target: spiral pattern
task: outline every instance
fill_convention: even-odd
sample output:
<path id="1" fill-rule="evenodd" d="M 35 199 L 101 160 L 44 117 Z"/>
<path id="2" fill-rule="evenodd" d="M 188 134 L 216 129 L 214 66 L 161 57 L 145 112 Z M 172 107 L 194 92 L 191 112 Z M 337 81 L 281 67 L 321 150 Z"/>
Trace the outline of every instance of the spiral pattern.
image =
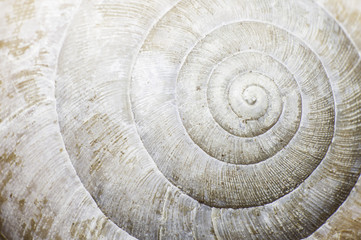
<path id="1" fill-rule="evenodd" d="M 196 214 L 207 214 L 217 235 L 228 238 L 251 237 L 250 225 L 262 239 L 293 239 L 307 236 L 320 227 L 345 199 L 355 183 L 360 173 L 360 159 L 346 153 L 356 151 L 351 144 L 343 144 L 355 134 L 348 131 L 341 121 L 350 118 L 347 95 L 344 90 L 354 82 L 353 74 L 359 74 L 359 55 L 339 25 L 314 3 L 297 1 L 197 1 L 185 0 L 171 7 L 151 28 L 129 66 L 129 73 L 123 77 L 119 87 L 125 88 L 123 97 L 129 104 L 122 109 L 136 128 L 131 138 L 139 138 L 138 143 L 130 143 L 124 138 L 122 143 L 134 149 L 127 152 L 142 150 L 139 162 L 133 163 L 135 168 L 154 164 L 160 172 L 160 177 L 151 171 L 145 174 L 132 170 L 135 178 L 143 178 L 142 188 L 156 176 L 158 184 L 168 186 L 165 193 L 164 187 L 146 190 L 165 197 L 163 208 L 152 202 L 150 215 L 162 216 L 162 222 L 153 224 L 164 231 L 182 232 L 174 221 L 183 222 L 182 217 L 176 220 L 167 214 L 178 214 L 188 208 L 193 209 L 196 203 L 201 209 Z M 118 224 L 139 238 L 146 237 L 129 227 L 143 219 L 143 215 L 132 215 L 132 221 L 116 217 L 119 212 L 109 203 L 96 196 L 96 190 L 89 189 L 101 208 Z M 70 74 L 69 79 L 58 83 L 58 96 L 62 99 L 68 98 L 75 93 L 67 90 L 67 86 L 75 81 L 72 68 L 63 73 Z M 123 184 L 113 178 L 103 198 L 115 198 L 110 194 Z M 75 165 L 82 164 L 92 151 L 87 154 L 85 149 L 80 149 Z M 121 201 L 123 206 L 143 209 L 137 192 L 137 202 Z M 59 102 L 60 116 L 66 116 L 72 113 L 71 109 Z M 95 182 L 96 176 L 79 173 L 84 181 Z M 121 178 L 123 171 L 107 167 L 103 171 L 114 175 L 118 170 Z M 69 132 L 66 128 L 72 123 L 63 120 L 63 132 Z M 67 43 L 64 43 L 64 59 L 68 59 Z M 99 153 L 103 159 L 107 150 L 99 148 Z M 127 130 L 118 128 L 116 134 L 124 134 Z M 126 188 L 122 191 L 133 193 L 132 187 Z M 97 86 L 96 94 L 106 91 Z M 93 133 L 95 126 L 90 124 L 88 129 Z M 111 152 L 116 145 L 111 144 L 108 148 Z M 84 139 L 79 139 L 76 144 L 84 143 Z M 69 42 L 78 42 L 74 36 Z M 105 122 L 108 117 L 99 117 Z M 78 86 L 71 88 L 80 91 Z"/>
<path id="2" fill-rule="evenodd" d="M 354 44 L 341 26 L 319 5 L 311 0 L 194 0 L 124 1 L 107 0 L 103 1 L 83 1 L 69 26 L 57 62 L 55 81 L 55 99 L 62 141 L 78 177 L 103 214 L 118 227 L 138 239 L 299 239 L 306 238 L 322 227 L 344 202 L 354 187 L 361 173 L 361 58 Z M 84 226 L 72 224 L 73 236 L 81 236 Z"/>
<path id="3" fill-rule="evenodd" d="M 177 77 L 174 62 L 164 60 L 168 55 L 172 56 L 176 49 L 179 53 L 182 46 L 174 45 L 154 50 L 145 42 L 135 64 L 130 94 L 132 101 L 134 116 L 142 142 L 162 173 L 173 183 L 197 200 L 214 207 L 249 207 L 269 203 L 290 192 L 308 177 L 324 157 L 332 140 L 334 128 L 334 105 L 331 88 L 327 76 L 315 54 L 294 37 L 278 28 L 265 23 L 243 22 L 226 25 L 208 34 L 186 56 Z M 280 73 L 287 76 L 282 79 L 274 73 L 272 77 L 268 77 L 268 70 L 273 64 L 282 69 Z M 268 159 L 268 161 L 258 165 L 244 166 L 219 164 L 215 159 L 234 164 L 253 164 Z M 220 79 L 213 80 L 213 67 L 221 62 L 219 68 L 223 70 L 218 75 Z M 245 129 L 247 138 L 235 136 L 229 130 Z M 281 42 L 280 38 L 293 43 L 292 47 L 274 44 L 270 46 L 269 42 Z M 278 60 L 287 61 L 292 57 L 296 59 L 283 68 Z M 320 69 L 314 77 L 315 71 L 310 72 L 305 66 L 316 66 Z M 179 120 L 181 117 L 185 130 L 193 141 L 189 140 L 182 130 Z M 262 57 L 272 64 L 262 67 Z M 266 135 L 257 136 L 252 130 L 257 129 Z M 297 131 L 300 125 L 302 113 L 301 107 L 303 102 L 303 120 L 300 131 Z M 232 195 L 225 191 L 222 184 L 232 189 Z M 183 166 L 193 166 L 200 171 L 191 171 Z M 256 30 L 260 33 L 253 40 L 251 33 Z M 266 54 L 248 52 L 249 48 Z M 239 58 L 247 59 L 247 63 L 242 63 Z M 169 32 L 170 36 L 177 36 L 180 34 Z M 219 116 L 215 122 L 211 114 Z M 228 57 L 235 52 L 241 52 L 233 57 Z M 157 36 L 157 27 L 151 35 Z M 279 123 L 274 128 L 269 129 L 275 122 Z M 211 111 L 207 106 L 207 98 L 210 103 Z M 181 152 L 192 153 L 186 157 Z M 299 91 L 304 98 L 301 103 Z M 323 141 L 312 141 L 312 137 Z M 218 46 L 213 52 L 211 46 Z M 243 95 L 239 100 L 237 93 Z M 301 56 L 299 60 L 293 56 Z M 174 135 L 169 137 L 169 131 Z M 173 86 L 176 78 L 177 85 Z M 176 98 L 172 92 L 176 92 Z"/>

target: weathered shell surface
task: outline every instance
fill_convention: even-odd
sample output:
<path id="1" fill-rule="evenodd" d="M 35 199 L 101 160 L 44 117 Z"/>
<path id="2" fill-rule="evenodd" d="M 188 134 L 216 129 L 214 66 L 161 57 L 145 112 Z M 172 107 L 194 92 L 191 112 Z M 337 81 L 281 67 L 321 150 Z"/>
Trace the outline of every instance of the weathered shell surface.
<path id="1" fill-rule="evenodd" d="M 361 183 L 358 179 L 361 171 L 361 24 L 361 4 L 359 0 L 149 0 L 60 0 L 0 0 L 0 151 L 0 238 L 17 239 L 332 239 L 361 239 Z"/>

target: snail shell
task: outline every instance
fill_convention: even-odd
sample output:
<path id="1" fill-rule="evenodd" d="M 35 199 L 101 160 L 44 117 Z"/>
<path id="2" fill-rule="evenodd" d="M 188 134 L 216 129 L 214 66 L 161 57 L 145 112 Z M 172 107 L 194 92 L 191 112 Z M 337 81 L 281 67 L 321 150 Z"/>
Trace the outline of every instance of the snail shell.
<path id="1" fill-rule="evenodd" d="M 0 133 L 3 140 L 0 149 L 0 231 L 3 238 L 78 239 L 319 239 L 357 239 L 361 237 L 360 184 L 358 180 L 361 172 L 361 65 L 360 61 L 361 29 L 353 24 L 361 19 L 361 10 L 356 0 L 348 1 L 213 0 L 66 1 L 55 3 L 49 0 L 1 2 L 1 82 Z"/>

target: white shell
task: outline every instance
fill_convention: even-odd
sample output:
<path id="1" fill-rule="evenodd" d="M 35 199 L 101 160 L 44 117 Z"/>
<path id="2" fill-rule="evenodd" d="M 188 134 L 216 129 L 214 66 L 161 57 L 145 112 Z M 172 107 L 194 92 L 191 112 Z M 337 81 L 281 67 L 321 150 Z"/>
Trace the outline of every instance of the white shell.
<path id="1" fill-rule="evenodd" d="M 315 239 L 361 239 L 361 184 L 358 180 L 361 172 L 361 26 L 361 5 L 359 0 L 118 0 L 95 1 L 6 0 L 0 2 L 0 135 L 3 140 L 0 149 L 0 238 L 17 239 Z"/>

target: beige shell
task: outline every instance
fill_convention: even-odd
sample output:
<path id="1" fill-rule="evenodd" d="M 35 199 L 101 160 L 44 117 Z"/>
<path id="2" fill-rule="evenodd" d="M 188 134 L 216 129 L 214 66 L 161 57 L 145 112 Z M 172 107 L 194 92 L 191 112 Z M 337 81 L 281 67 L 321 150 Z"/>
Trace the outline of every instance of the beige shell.
<path id="1" fill-rule="evenodd" d="M 358 179 L 361 171 L 361 60 L 361 4 L 359 0 L 105 0 L 60 0 L 2 0 L 0 4 L 0 183 L 0 239 L 281 239 L 361 239 L 361 183 Z"/>

